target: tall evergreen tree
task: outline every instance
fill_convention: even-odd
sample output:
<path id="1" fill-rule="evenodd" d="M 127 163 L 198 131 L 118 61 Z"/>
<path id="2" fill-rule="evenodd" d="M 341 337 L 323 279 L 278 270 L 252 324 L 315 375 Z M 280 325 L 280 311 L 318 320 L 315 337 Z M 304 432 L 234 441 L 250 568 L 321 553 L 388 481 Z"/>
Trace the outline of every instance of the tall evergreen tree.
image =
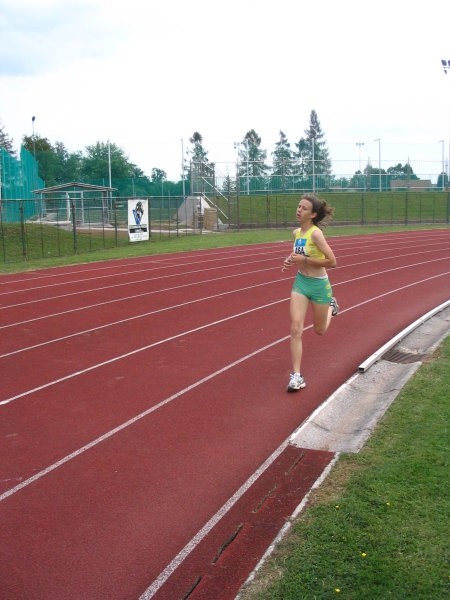
<path id="1" fill-rule="evenodd" d="M 259 177 L 265 175 L 269 168 L 265 163 L 267 155 L 267 151 L 260 148 L 261 142 L 261 137 L 256 133 L 254 129 L 251 129 L 245 134 L 242 147 L 241 145 L 240 154 L 249 164 L 249 172 L 251 177 Z M 245 165 L 241 168 L 245 169 Z"/>
<path id="2" fill-rule="evenodd" d="M 194 132 L 193 136 L 188 140 L 192 145 L 192 149 L 187 151 L 191 158 L 190 178 L 191 192 L 194 193 L 207 193 L 211 191 L 215 188 L 215 164 L 209 161 L 208 156 L 207 158 L 208 153 L 203 146 L 203 136 L 198 132 Z"/>
<path id="3" fill-rule="evenodd" d="M 305 131 L 306 137 L 303 137 L 296 143 L 297 151 L 294 155 L 300 160 L 300 169 L 301 175 L 309 177 L 314 173 L 321 176 L 331 176 L 332 168 L 331 161 L 324 137 L 316 111 L 312 110 L 310 114 L 310 121 L 309 126 Z"/>
<path id="4" fill-rule="evenodd" d="M 269 168 L 265 163 L 267 152 L 260 148 L 261 143 L 261 139 L 254 129 L 250 129 L 245 135 L 242 142 L 239 145 L 238 155 L 239 157 L 239 167 L 238 171 L 241 181 L 246 185 L 241 184 L 241 189 L 249 192 L 250 188 L 259 189 L 264 186 L 266 175 Z"/>
<path id="5" fill-rule="evenodd" d="M 293 172 L 293 165 L 292 158 L 293 154 L 286 136 L 283 131 L 280 130 L 279 135 L 280 136 L 279 140 L 275 145 L 275 149 L 272 153 L 273 158 L 272 177 L 272 188 L 286 190 L 288 181 Z"/>
<path id="6" fill-rule="evenodd" d="M 203 137 L 199 132 L 195 132 L 189 140 L 192 145 L 192 149 L 188 152 L 191 156 L 191 160 L 194 162 L 203 163 L 208 163 L 209 161 L 207 157 L 208 153 L 203 146 Z"/>

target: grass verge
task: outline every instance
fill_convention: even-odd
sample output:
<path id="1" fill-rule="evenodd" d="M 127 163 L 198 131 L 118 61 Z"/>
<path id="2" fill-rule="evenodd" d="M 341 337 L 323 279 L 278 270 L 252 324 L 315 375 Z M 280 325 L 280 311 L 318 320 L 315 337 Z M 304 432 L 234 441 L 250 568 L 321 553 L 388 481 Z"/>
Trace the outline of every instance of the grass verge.
<path id="1" fill-rule="evenodd" d="M 101 247 L 104 241 L 102 233 L 91 232 L 80 236 L 78 253 L 67 250 L 73 241 L 71 232 L 60 231 L 48 225 L 45 232 L 48 237 L 43 239 L 42 227 L 38 226 L 28 238 L 26 246 L 28 258 L 23 260 L 17 225 L 8 228 L 4 227 L 3 240 L 0 235 L 0 273 L 12 273 L 73 264 L 93 262 L 138 256 L 231 246 L 292 240 L 293 227 L 281 229 L 263 229 L 241 230 L 230 233 L 211 233 L 200 235 L 189 235 L 153 236 L 149 241 L 130 243 L 116 247 Z M 326 231 L 327 237 L 332 237 L 424 229 L 442 229 L 443 225 L 399 226 L 330 226 Z M 61 255 L 44 255 L 46 247 L 52 248 L 52 253 L 59 254 L 55 249 L 59 247 Z M 13 249 L 5 247 L 9 244 L 14 246 L 15 258 L 12 258 Z"/>
<path id="2" fill-rule="evenodd" d="M 386 598 L 424 600 L 449 598 L 448 542 L 450 538 L 449 523 L 448 431 L 449 414 L 450 338 L 446 338 L 432 359 L 420 368 L 392 405 L 361 453 L 342 455 L 329 477 L 313 496 L 309 505 L 248 588 L 241 592 L 241 600 L 304 600 L 336 598 L 382 600 Z"/>

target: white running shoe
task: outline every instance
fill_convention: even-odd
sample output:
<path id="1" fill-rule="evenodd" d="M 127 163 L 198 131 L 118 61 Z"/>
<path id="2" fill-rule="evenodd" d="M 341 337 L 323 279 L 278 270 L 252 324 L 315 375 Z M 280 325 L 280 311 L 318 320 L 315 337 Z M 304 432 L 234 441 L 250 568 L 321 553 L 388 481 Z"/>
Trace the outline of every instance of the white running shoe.
<path id="1" fill-rule="evenodd" d="M 336 300 L 333 296 L 330 302 L 330 306 L 332 307 L 332 316 L 337 316 L 339 312 L 339 306 Z"/>
<path id="2" fill-rule="evenodd" d="M 303 378 L 300 373 L 291 373 L 289 383 L 287 389 L 288 392 L 294 392 L 305 387 L 307 385 L 306 384 Z"/>

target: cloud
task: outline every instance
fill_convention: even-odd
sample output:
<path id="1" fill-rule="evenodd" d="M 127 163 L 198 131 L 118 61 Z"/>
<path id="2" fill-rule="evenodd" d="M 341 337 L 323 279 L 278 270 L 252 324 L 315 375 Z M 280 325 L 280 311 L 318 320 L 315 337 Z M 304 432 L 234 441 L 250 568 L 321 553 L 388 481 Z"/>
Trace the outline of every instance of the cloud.
<path id="1" fill-rule="evenodd" d="M 43 74 L 61 66 L 85 58 L 100 58 L 110 54 L 114 37 L 114 28 L 102 10 L 101 6 L 87 0 L 70 0 L 63 2 L 48 0 L 40 0 L 39 5 L 29 0 L 20 0 L 13 2 L 9 0 L 0 0 L 0 75 L 16 77 Z"/>

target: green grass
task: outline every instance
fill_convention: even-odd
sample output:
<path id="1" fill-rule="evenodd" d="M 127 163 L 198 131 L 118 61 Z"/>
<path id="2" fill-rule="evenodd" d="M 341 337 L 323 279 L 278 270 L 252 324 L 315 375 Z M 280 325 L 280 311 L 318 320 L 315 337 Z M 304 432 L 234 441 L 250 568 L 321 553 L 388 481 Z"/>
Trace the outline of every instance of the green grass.
<path id="1" fill-rule="evenodd" d="M 336 231 L 339 226 L 348 225 L 356 228 L 372 226 L 392 226 L 396 227 L 424 225 L 448 226 L 450 211 L 450 194 L 446 192 L 398 192 L 325 192 L 321 194 L 334 208 L 333 224 L 329 231 Z M 109 227 L 97 229 L 92 225 L 90 229 L 78 227 L 75 231 L 43 222 L 26 220 L 22 223 L 12 223 L 6 220 L 8 212 L 5 206 L 5 220 L 0 223 L 0 262 L 5 264 L 67 256 L 79 256 L 130 246 L 126 231 Z M 295 227 L 295 213 L 300 194 L 267 194 L 263 195 L 243 195 L 228 198 L 218 197 L 214 200 L 223 211 L 220 215 L 223 222 L 238 230 L 253 228 L 281 228 L 281 231 Z M 152 227 L 160 231 L 154 232 L 147 248 L 150 253 L 156 247 L 154 243 L 176 238 L 187 239 L 195 236 L 177 230 L 177 225 L 173 217 L 180 198 L 169 201 L 171 208 L 163 203 L 158 206 L 157 199 L 151 199 L 156 208 L 152 211 Z M 114 216 L 113 221 L 126 228 L 123 207 Z M 86 210 L 91 223 L 100 220 L 100 215 L 95 216 L 95 209 Z M 185 248 L 196 247 L 197 242 L 188 242 Z M 10 208 L 18 209 L 13 200 Z M 235 243 L 235 237 L 230 238 L 230 245 Z M 225 233 L 220 239 L 227 240 Z M 166 220 L 170 215 L 173 220 Z M 93 257 L 86 260 L 97 260 Z"/>
<path id="2" fill-rule="evenodd" d="M 314 496 L 308 509 L 304 512 L 249 588 L 242 593 L 243 600 L 306 600 L 335 598 L 381 600 L 386 598 L 424 600 L 449 598 L 448 542 L 450 538 L 449 517 L 448 425 L 449 420 L 450 338 L 446 338 L 432 360 L 420 368 L 393 404 L 360 454 L 342 455 L 332 472 Z"/>
<path id="3" fill-rule="evenodd" d="M 27 225 L 26 258 L 24 258 L 19 225 L 4 225 L 0 241 L 0 273 L 10 273 L 57 266 L 146 255 L 239 245 L 263 243 L 274 241 L 288 241 L 292 239 L 292 227 L 277 229 L 262 229 L 240 230 L 230 233 L 207 233 L 200 235 L 175 234 L 167 235 L 154 234 L 148 242 L 129 243 L 126 233 L 121 232 L 116 247 L 114 232 L 92 231 L 88 234 L 82 233 L 78 235 L 77 253 L 73 248 L 73 236 L 71 232 L 58 229 L 52 226 L 37 224 L 33 226 Z M 332 225 L 325 231 L 328 238 L 345 235 L 361 235 L 379 232 L 389 232 L 447 227 L 445 225 L 399 226 L 336 226 Z"/>
<path id="4" fill-rule="evenodd" d="M 397 191 L 395 192 L 324 192 L 319 194 L 334 208 L 334 222 L 344 224 L 369 224 L 396 223 L 405 224 L 417 222 L 447 222 L 449 214 L 450 198 L 448 192 L 405 192 Z M 214 200 L 229 217 L 231 222 L 243 225 L 254 224 L 258 226 L 281 225 L 295 221 L 295 211 L 299 198 L 298 194 L 274 195 L 240 195 L 239 198 L 233 197 L 228 203 L 224 198 L 218 197 Z"/>

